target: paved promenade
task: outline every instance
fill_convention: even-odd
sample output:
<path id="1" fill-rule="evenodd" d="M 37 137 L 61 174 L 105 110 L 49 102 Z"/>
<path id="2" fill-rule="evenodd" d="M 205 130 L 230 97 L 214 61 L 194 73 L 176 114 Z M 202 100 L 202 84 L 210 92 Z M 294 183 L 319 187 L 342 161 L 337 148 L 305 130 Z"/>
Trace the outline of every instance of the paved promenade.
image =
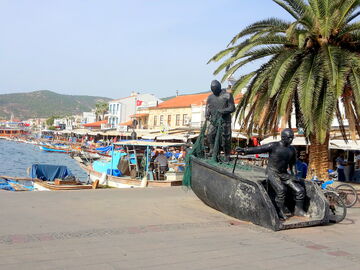
<path id="1" fill-rule="evenodd" d="M 302 269 L 342 269 L 360 269 L 360 208 L 350 209 L 346 220 L 341 224 L 275 232 L 248 223 L 235 220 L 207 207 L 192 193 L 179 188 L 132 189 L 122 190 L 116 189 L 55 192 L 12 192 L 0 191 L 0 270 L 8 270 L 75 269 L 79 270 L 148 269 L 260 269 Z"/>

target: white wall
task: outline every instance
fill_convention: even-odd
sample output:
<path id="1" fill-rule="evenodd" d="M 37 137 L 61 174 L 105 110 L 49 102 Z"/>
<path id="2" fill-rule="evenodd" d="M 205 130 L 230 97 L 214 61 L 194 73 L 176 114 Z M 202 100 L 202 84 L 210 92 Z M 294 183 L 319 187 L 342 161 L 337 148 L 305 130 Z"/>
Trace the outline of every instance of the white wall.
<path id="1" fill-rule="evenodd" d="M 126 98 L 110 101 L 109 104 L 108 123 L 114 127 L 121 123 L 127 122 L 127 121 L 131 120 L 130 116 L 136 114 L 137 110 L 139 110 L 150 107 L 156 106 L 157 103 L 163 102 L 152 94 L 135 94 Z M 136 105 L 138 101 L 142 101 L 142 104 L 139 106 Z M 114 108 L 115 105 L 115 110 Z"/>

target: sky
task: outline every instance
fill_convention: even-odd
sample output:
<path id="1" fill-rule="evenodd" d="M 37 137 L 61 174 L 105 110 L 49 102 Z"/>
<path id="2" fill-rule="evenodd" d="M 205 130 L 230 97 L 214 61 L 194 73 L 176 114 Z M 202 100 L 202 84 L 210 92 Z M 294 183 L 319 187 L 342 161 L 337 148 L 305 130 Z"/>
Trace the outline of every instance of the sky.
<path id="1" fill-rule="evenodd" d="M 206 64 L 211 57 L 226 47 L 231 38 L 248 25 L 259 20 L 275 17 L 291 21 L 290 16 L 279 6 L 271 0 L 46 0 L 0 0 L 0 27 L 1 31 L 0 54 L 0 94 L 49 90 L 62 94 L 100 96 L 114 99 L 128 96 L 133 91 L 153 94 L 159 97 L 175 96 L 177 90 L 180 95 L 208 91 L 211 80 L 222 78 L 213 74 L 219 63 Z M 248 68 L 243 69 L 241 73 L 251 70 L 256 66 L 252 65 Z"/>

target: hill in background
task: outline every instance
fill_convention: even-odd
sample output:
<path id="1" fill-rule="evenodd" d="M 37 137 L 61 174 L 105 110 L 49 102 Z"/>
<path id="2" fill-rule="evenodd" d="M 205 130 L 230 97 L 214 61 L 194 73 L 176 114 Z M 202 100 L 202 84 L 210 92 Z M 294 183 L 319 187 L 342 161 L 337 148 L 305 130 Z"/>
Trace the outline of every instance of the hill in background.
<path id="1" fill-rule="evenodd" d="M 0 95 L 0 119 L 10 119 L 11 115 L 13 114 L 15 118 L 23 120 L 31 118 L 47 118 L 54 115 L 63 116 L 78 114 L 87 111 L 91 111 L 97 102 L 106 102 L 111 99 L 103 97 L 86 96 L 66 95 L 58 94 L 54 92 L 45 90 L 44 90 L 25 93 L 4 94 Z"/>

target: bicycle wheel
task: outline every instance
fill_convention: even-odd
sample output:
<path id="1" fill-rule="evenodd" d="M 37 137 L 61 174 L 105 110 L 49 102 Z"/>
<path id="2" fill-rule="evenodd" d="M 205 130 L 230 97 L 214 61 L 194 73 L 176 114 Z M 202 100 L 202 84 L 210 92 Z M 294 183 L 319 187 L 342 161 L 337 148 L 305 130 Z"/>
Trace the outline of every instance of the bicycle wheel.
<path id="1" fill-rule="evenodd" d="M 339 195 L 343 201 L 346 207 L 349 208 L 353 206 L 354 206 L 358 199 L 358 196 L 356 191 L 354 187 L 348 184 L 341 184 L 335 188 L 335 190 Z"/>
<path id="2" fill-rule="evenodd" d="M 333 223 L 338 223 L 344 220 L 345 216 L 346 218 L 347 209 L 344 203 L 340 197 L 336 192 L 325 190 L 324 193 L 325 196 L 328 201 L 329 205 L 329 221 Z"/>

